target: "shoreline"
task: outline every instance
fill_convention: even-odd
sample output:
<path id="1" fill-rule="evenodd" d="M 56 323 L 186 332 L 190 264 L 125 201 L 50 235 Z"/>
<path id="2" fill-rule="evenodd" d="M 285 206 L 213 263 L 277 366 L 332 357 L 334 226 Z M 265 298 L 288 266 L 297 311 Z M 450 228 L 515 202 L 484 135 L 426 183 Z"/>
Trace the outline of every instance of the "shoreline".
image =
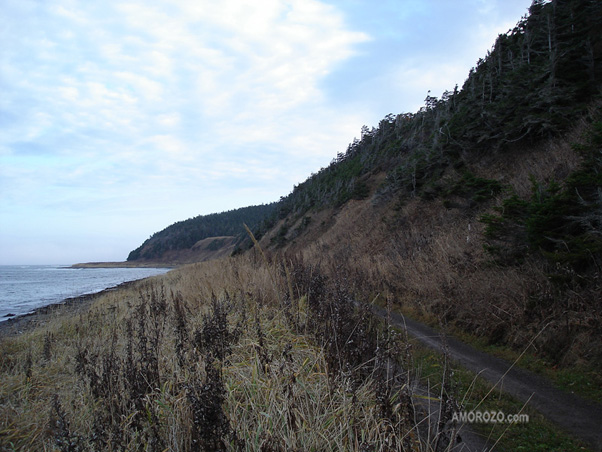
<path id="1" fill-rule="evenodd" d="M 176 268 L 181 265 L 173 263 L 147 262 L 125 261 L 120 262 L 99 262 L 77 263 L 72 265 L 64 268 L 80 269 L 89 268 L 165 268 L 172 269 Z"/>
<path id="2" fill-rule="evenodd" d="M 145 278 L 124 282 L 97 292 L 66 298 L 60 301 L 36 308 L 29 313 L 14 316 L 0 322 L 0 338 L 8 336 L 18 335 L 41 326 L 49 320 L 55 315 L 74 314 L 90 307 L 93 303 L 97 299 L 109 293 L 123 289 L 134 285 L 149 278 Z"/>

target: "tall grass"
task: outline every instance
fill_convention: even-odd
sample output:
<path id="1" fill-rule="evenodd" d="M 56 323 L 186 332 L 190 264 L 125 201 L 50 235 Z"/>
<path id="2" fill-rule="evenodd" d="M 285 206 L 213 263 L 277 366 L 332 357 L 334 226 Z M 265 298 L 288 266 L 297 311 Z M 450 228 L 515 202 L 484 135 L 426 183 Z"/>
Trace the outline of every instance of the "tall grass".
<path id="1" fill-rule="evenodd" d="M 548 326 L 535 345 L 539 356 L 556 366 L 568 367 L 585 363 L 598 368 L 602 365 L 602 343 L 597 339 L 602 317 L 597 305 L 600 289 L 599 275 L 581 275 L 560 266 L 553 268 L 543 258 L 533 255 L 512 266 L 498 266 L 484 250 L 483 224 L 479 222 L 479 216 L 496 204 L 496 199 L 479 207 L 460 204 L 453 208 L 446 208 L 442 199 L 428 200 L 408 198 L 393 208 L 391 204 L 376 206 L 366 202 L 350 202 L 337 212 L 329 228 L 321 233 L 319 239 L 308 243 L 301 237 L 288 247 L 288 252 L 301 254 L 306 262 L 320 262 L 326 274 L 331 276 L 345 272 L 354 290 L 368 300 L 378 294 L 393 299 L 396 306 L 432 324 L 470 333 L 487 343 L 507 346 L 517 349 L 544 325 Z M 574 163 L 565 163 L 566 146 L 559 146 L 551 165 L 537 165 L 538 174 L 549 176 L 556 171 L 566 171 Z M 509 184 L 518 187 L 529 177 L 524 167 Z M 562 277 L 578 283 L 568 288 L 554 282 Z"/>
<path id="2" fill-rule="evenodd" d="M 377 322 L 354 298 L 353 284 L 341 274 L 338 278 L 326 276 L 318 265 L 304 264 L 302 259 L 279 259 L 254 252 L 237 258 L 192 265 L 103 296 L 78 312 L 59 312 L 35 328 L 27 329 L 22 334 L 4 335 L 0 341 L 0 450 L 66 451 L 102 450 L 193 451 L 226 450 L 271 451 L 300 450 L 444 450 L 447 446 L 447 423 L 433 424 L 429 434 L 420 426 L 428 416 L 412 403 L 413 379 L 403 338 Z"/>

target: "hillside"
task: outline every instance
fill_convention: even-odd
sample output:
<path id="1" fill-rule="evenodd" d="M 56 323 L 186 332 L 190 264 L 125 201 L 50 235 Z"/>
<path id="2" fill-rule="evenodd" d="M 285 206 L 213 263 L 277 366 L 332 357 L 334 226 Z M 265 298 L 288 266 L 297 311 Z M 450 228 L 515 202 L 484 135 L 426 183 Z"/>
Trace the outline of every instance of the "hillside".
<path id="1" fill-rule="evenodd" d="M 246 207 L 225 212 L 207 215 L 201 215 L 183 221 L 177 222 L 154 234 L 139 247 L 128 254 L 127 262 L 139 262 L 149 261 L 166 264 L 176 264 L 197 262 L 217 257 L 234 250 L 235 245 L 245 238 L 245 230 L 243 224 L 247 224 L 253 231 L 261 227 L 267 218 L 271 217 L 277 206 L 276 202 L 271 204 Z M 215 239 L 205 245 L 203 241 L 210 238 Z"/>
<path id="2" fill-rule="evenodd" d="M 429 96 L 419 113 L 386 116 L 376 129 L 363 128 L 361 140 L 355 141 L 326 168 L 311 176 L 282 201 L 280 222 L 261 243 L 289 255 L 300 255 L 352 280 L 359 293 L 385 294 L 404 311 L 490 343 L 521 347 L 536 332 L 543 331 L 537 340 L 538 353 L 555 365 L 584 362 L 602 365 L 602 346 L 598 336 L 602 323 L 599 309 L 602 256 L 602 115 L 600 108 L 602 6 L 599 2 L 534 2 L 529 15 L 508 34 L 500 36 L 491 51 L 470 73 L 462 89 L 444 93 L 440 99 Z"/>
<path id="3" fill-rule="evenodd" d="M 375 129 L 364 126 L 360 137 L 330 163 L 262 212 L 266 216 L 251 226 L 264 249 L 319 265 L 331 275 L 345 275 L 360 294 L 384 294 L 407 312 L 480 338 L 489 343 L 520 347 L 536 331 L 546 330 L 538 338 L 538 351 L 553 363 L 602 363 L 602 344 L 595 339 L 602 326 L 599 305 L 602 240 L 602 116 L 599 96 L 602 77 L 602 4 L 592 0 L 535 2 L 513 30 L 499 37 L 489 53 L 471 70 L 463 86 L 444 93 L 440 98 L 427 96 L 424 107 L 417 112 L 386 116 Z M 201 235 L 183 240 L 187 227 L 200 218 L 166 228 L 129 255 L 132 260 L 175 249 L 190 248 Z M 252 241 L 240 239 L 239 248 L 248 248 Z"/>

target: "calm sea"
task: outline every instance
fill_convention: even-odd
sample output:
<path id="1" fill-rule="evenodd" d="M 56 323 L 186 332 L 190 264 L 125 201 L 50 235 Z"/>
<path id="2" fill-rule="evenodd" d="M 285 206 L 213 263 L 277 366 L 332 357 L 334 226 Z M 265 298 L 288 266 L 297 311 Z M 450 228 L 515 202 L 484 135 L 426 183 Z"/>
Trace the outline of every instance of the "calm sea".
<path id="1" fill-rule="evenodd" d="M 164 273 L 170 270 L 165 268 L 138 268 L 74 269 L 63 266 L 0 266 L 0 322 L 5 321 L 13 315 L 19 315 L 26 314 L 38 308 L 61 301 L 66 298 L 99 292 L 105 289 L 116 286 L 124 282 L 136 280 Z"/>

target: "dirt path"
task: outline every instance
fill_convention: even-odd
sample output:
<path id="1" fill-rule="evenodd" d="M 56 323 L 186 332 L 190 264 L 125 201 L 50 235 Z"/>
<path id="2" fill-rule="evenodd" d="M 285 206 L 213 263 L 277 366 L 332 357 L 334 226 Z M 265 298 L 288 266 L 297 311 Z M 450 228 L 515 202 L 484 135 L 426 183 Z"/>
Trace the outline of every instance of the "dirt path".
<path id="1" fill-rule="evenodd" d="M 529 404 L 563 429 L 590 445 L 594 451 L 602 451 L 602 406 L 556 388 L 546 379 L 531 372 L 515 367 L 511 369 L 511 363 L 478 350 L 452 337 L 446 337 L 446 345 L 451 358 L 466 368 L 481 375 L 485 379 L 507 393 L 524 402 L 530 399 Z M 407 330 L 410 335 L 415 337 L 429 347 L 439 351 L 444 351 L 440 333 L 429 327 L 396 313 L 391 313 L 392 323 Z M 374 312 L 380 316 L 387 316 L 386 309 L 373 306 Z"/>

